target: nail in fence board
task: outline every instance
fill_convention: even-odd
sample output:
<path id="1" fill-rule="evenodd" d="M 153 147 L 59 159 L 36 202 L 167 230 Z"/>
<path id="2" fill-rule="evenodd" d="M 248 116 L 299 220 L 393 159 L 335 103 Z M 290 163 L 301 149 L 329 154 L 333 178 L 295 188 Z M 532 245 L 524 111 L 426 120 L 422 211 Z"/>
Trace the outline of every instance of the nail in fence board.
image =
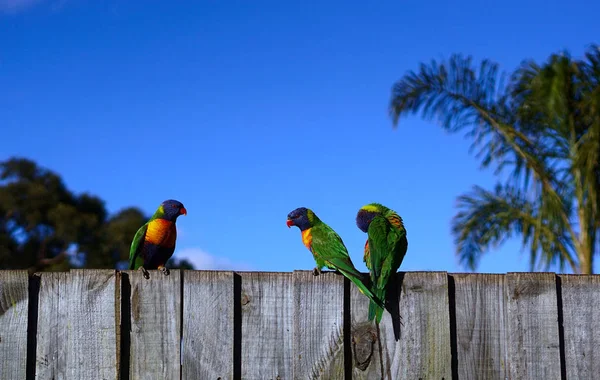
<path id="1" fill-rule="evenodd" d="M 234 307 L 234 273 L 229 271 L 200 271 L 184 270 L 183 337 L 183 379 L 191 380 L 202 379 L 215 379 L 228 380 L 233 379 Z"/>
<path id="2" fill-rule="evenodd" d="M 126 271 L 129 275 L 131 288 L 130 305 L 131 314 L 130 357 L 130 379 L 176 379 L 180 378 L 181 364 L 180 358 L 181 344 L 180 338 L 181 326 L 181 270 L 170 270 L 170 274 L 166 276 L 157 270 L 149 271 L 150 279 L 145 279 L 140 271 L 134 271 Z"/>
<path id="3" fill-rule="evenodd" d="M 456 325 L 458 364 L 458 375 L 460 379 L 503 379 L 508 378 L 507 365 L 507 351 L 506 322 L 505 318 L 506 310 L 506 296 L 504 286 L 504 275 L 498 274 L 452 274 L 455 284 Z"/>
<path id="4" fill-rule="evenodd" d="M 566 368 L 567 379 L 591 379 L 597 377 L 600 373 L 600 275 L 560 275 L 562 286 L 561 285 Z"/>
<path id="5" fill-rule="evenodd" d="M 274 273 L 246 272 L 241 274 L 242 351 L 242 379 L 292 379 L 293 326 L 293 298 L 292 273 Z"/>
<path id="6" fill-rule="evenodd" d="M 28 271 L 0 271 L 0 379 L 25 379 L 26 375 L 27 349 L 28 305 L 29 304 L 28 283 Z"/>
<path id="7" fill-rule="evenodd" d="M 324 272 L 318 276 L 313 276 L 312 271 L 295 271 L 293 275 L 294 313 L 294 379 L 344 379 L 344 361 L 343 312 L 344 304 L 344 276 L 331 272 Z"/>
<path id="8" fill-rule="evenodd" d="M 558 313 L 555 274 L 551 273 L 508 273 L 505 278 L 505 287 L 507 294 L 508 363 L 509 373 L 509 378 L 516 379 L 543 379 L 548 380 L 561 379 L 559 334 L 558 325 Z"/>
<path id="9" fill-rule="evenodd" d="M 118 379 L 119 366 L 118 355 L 118 347 L 120 336 L 120 276 L 113 270 L 73 270 L 62 273 L 42 273 L 39 298 L 37 338 L 36 379 Z"/>

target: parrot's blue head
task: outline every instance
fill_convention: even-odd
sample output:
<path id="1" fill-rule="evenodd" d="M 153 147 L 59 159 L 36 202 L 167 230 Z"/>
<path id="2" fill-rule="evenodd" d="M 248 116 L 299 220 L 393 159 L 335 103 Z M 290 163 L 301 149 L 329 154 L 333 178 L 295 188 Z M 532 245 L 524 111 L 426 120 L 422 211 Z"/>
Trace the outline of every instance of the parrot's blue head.
<path id="1" fill-rule="evenodd" d="M 162 214 L 161 218 L 174 222 L 179 215 L 187 215 L 187 211 L 182 203 L 178 201 L 174 200 L 167 200 L 162 202 L 160 208 L 159 206 L 159 211 L 162 210 Z"/>
<path id="2" fill-rule="evenodd" d="M 296 226 L 302 231 L 303 231 L 312 227 L 315 220 L 317 219 L 315 214 L 309 209 L 305 207 L 301 207 L 292 211 L 288 214 L 286 223 L 289 229 L 292 226 Z"/>
<path id="3" fill-rule="evenodd" d="M 356 223 L 359 229 L 367 234 L 369 226 L 372 221 L 376 216 L 382 214 L 378 204 L 369 204 L 362 207 L 359 211 L 356 218 Z"/>

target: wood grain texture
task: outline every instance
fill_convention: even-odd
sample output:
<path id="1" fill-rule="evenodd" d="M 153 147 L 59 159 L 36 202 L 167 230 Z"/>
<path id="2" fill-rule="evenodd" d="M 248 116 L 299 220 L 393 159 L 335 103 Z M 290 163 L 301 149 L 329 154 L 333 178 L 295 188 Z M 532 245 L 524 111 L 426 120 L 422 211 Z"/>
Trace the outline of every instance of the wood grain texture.
<path id="1" fill-rule="evenodd" d="M 28 273 L 25 269 L 24 271 L 0 271 L 0 379 L 25 379 L 26 375 L 27 351 L 27 335 L 29 294 L 28 289 Z"/>
<path id="2" fill-rule="evenodd" d="M 183 277 L 184 281 L 183 358 L 183 379 L 193 380 L 200 379 L 233 379 L 234 307 L 234 273 L 229 271 L 198 271 L 186 270 Z"/>
<path id="3" fill-rule="evenodd" d="M 69 273 L 63 272 L 49 272 L 40 274 L 40 284 L 38 310 L 37 333 L 36 364 L 36 379 L 65 379 L 67 334 L 66 327 L 67 327 L 68 309 L 64 306 L 60 308 L 61 298 L 65 297 L 64 292 L 67 288 L 67 284 Z"/>
<path id="4" fill-rule="evenodd" d="M 139 270 L 128 271 L 131 287 L 131 316 L 130 379 L 179 379 L 181 370 L 180 356 L 181 352 L 181 274 L 181 270 L 170 270 L 168 277 L 157 271 L 150 271 L 150 279 L 145 279 Z"/>
<path id="5" fill-rule="evenodd" d="M 566 374 L 567 379 L 589 379 L 596 378 L 600 373 L 600 275 L 561 275 L 562 306 L 565 350 Z"/>
<path id="6" fill-rule="evenodd" d="M 374 321 L 368 321 L 369 298 L 362 294 L 354 284 L 350 284 L 351 336 L 352 362 L 352 379 L 360 380 L 381 379 L 380 358 L 379 348 L 377 340 L 377 329 Z M 392 359 L 395 372 L 397 372 L 400 344 L 395 341 L 391 317 L 389 311 L 384 311 L 380 326 L 381 338 L 384 361 L 387 361 L 388 357 Z M 384 362 L 385 366 L 390 366 L 391 363 Z"/>
<path id="7" fill-rule="evenodd" d="M 506 309 L 506 296 L 504 286 L 504 275 L 498 274 L 454 274 L 455 290 L 456 326 L 458 365 L 458 374 L 460 379 L 504 379 L 508 377 L 507 364 Z"/>
<path id="8" fill-rule="evenodd" d="M 41 281 L 38 318 L 36 377 L 42 379 L 62 379 L 85 378 L 118 379 L 119 365 L 120 313 L 120 276 L 113 270 L 72 270 L 68 273 L 41 273 Z"/>
<path id="9" fill-rule="evenodd" d="M 400 314 L 403 322 L 399 353 L 399 357 L 387 357 L 387 367 L 388 375 L 387 379 L 444 379 L 448 380 L 452 378 L 448 287 L 447 272 L 407 272 L 404 277 L 401 287 L 400 306 Z M 398 364 L 394 365 L 394 360 L 398 360 Z"/>
<path id="10" fill-rule="evenodd" d="M 294 379 L 343 379 L 345 371 L 344 364 L 344 344 L 343 327 L 344 317 L 343 313 L 344 301 L 344 276 L 331 272 L 324 272 L 318 276 L 313 276 L 312 271 L 295 271 L 293 275 L 294 313 Z"/>
<path id="11" fill-rule="evenodd" d="M 507 298 L 508 359 L 509 377 L 513 379 L 544 379 L 548 380 L 561 378 L 557 299 L 555 277 L 554 273 L 508 273 L 505 278 L 505 286 Z"/>
<path id="12" fill-rule="evenodd" d="M 242 350 L 242 379 L 292 379 L 293 325 L 292 273 L 270 273 L 249 272 L 241 274 Z"/>

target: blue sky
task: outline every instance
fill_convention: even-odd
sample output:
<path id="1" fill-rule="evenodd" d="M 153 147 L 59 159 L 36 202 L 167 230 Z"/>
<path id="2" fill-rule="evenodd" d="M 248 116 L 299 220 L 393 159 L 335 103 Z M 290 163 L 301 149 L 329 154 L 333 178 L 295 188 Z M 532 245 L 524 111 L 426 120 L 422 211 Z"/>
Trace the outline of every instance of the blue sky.
<path id="1" fill-rule="evenodd" d="M 365 236 L 355 225 L 355 213 L 363 205 L 377 200 L 402 214 L 408 231 L 409 250 L 401 269 L 460 271 L 450 230 L 456 197 L 475 184 L 490 188 L 496 181 L 490 172 L 480 170 L 478 160 L 468 153 L 469 142 L 458 135 L 447 135 L 436 124 L 415 118 L 404 119 L 395 131 L 386 112 L 392 83 L 421 62 L 458 52 L 498 61 L 505 70 L 513 70 L 525 57 L 543 61 L 550 53 L 566 48 L 578 57 L 600 34 L 600 3 L 578 0 L 569 2 L 550 0 L 487 2 L 466 1 L 392 2 L 201 1 L 197 2 L 53 0 L 0 0 L 0 122 L 2 133 L 0 160 L 13 155 L 28 157 L 61 174 L 70 188 L 77 192 L 91 192 L 105 199 L 110 212 L 134 205 L 151 214 L 163 199 L 174 198 L 184 202 L 189 215 L 180 218 L 176 256 L 185 256 L 205 268 L 286 271 L 311 268 L 315 265 L 296 228 L 288 230 L 285 223 L 287 213 L 298 206 L 310 207 L 342 236 L 358 269 L 365 270 L 361 254 Z M 516 240 L 490 252 L 477 270 L 483 272 L 528 271 L 528 260 Z"/>

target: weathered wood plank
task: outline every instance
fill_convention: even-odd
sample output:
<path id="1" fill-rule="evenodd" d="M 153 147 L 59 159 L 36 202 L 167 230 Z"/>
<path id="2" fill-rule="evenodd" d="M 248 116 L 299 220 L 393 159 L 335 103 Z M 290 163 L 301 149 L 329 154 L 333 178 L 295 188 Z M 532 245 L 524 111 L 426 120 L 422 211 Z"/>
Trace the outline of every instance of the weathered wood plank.
<path id="1" fill-rule="evenodd" d="M 119 364 L 120 314 L 120 276 L 113 270 L 72 270 L 68 273 L 42 273 L 39 301 L 37 345 L 36 377 L 42 379 L 62 379 L 85 378 L 118 379 Z"/>
<path id="2" fill-rule="evenodd" d="M 600 371 L 600 275 L 561 275 L 562 306 L 565 350 L 566 379 L 591 379 L 597 377 Z"/>
<path id="3" fill-rule="evenodd" d="M 448 283 L 446 272 L 409 272 L 398 276 L 397 284 L 400 288 L 399 310 L 402 322 L 400 339 L 396 343 L 393 329 L 392 318 L 389 312 L 385 311 L 380 326 L 382 348 L 383 352 L 385 379 L 452 379 Z M 353 379 L 381 379 L 378 342 L 374 339 L 370 342 L 370 334 L 376 332 L 374 322 L 368 323 L 368 299 L 361 295 L 352 285 L 352 326 L 354 342 L 353 347 Z M 365 362 L 371 349 L 373 354 L 364 371 L 359 368 L 361 362 Z"/>
<path id="4" fill-rule="evenodd" d="M 504 379 L 508 377 L 507 366 L 507 352 L 506 327 L 506 296 L 504 286 L 504 275 L 498 274 L 454 274 L 456 318 L 458 366 L 458 375 L 460 379 Z"/>
<path id="5" fill-rule="evenodd" d="M 344 364 L 344 338 L 343 334 L 344 322 L 344 276 L 331 272 L 324 272 L 318 276 L 313 276 L 312 271 L 295 271 L 293 276 L 294 296 L 294 379 L 343 379 L 345 371 Z"/>
<path id="6" fill-rule="evenodd" d="M 69 274 L 65 272 L 49 272 L 40 274 L 40 284 L 38 310 L 37 333 L 36 364 L 36 378 L 41 379 L 65 379 L 66 357 L 66 341 L 67 335 L 66 331 L 68 312 L 66 306 L 60 307 L 61 289 L 62 283 L 63 294 L 66 287 L 65 283 Z"/>
<path id="7" fill-rule="evenodd" d="M 242 350 L 242 379 L 292 379 L 293 321 L 292 273 L 271 273 L 247 272 L 241 274 Z"/>
<path id="8" fill-rule="evenodd" d="M 166 276 L 157 271 L 150 271 L 150 279 L 145 279 L 140 271 L 128 271 L 131 287 L 131 322 L 130 379 L 180 379 L 181 363 L 180 357 L 181 351 L 181 270 L 170 270 L 170 274 Z"/>
<path id="9" fill-rule="evenodd" d="M 508 273 L 505 278 L 505 286 L 507 297 L 508 361 L 509 377 L 513 379 L 561 379 L 557 299 L 555 277 L 554 273 Z"/>
<path id="10" fill-rule="evenodd" d="M 28 305 L 29 304 L 28 281 L 28 271 L 0 271 L 0 379 L 26 379 L 27 347 Z"/>
<path id="11" fill-rule="evenodd" d="M 400 356 L 398 365 L 394 367 L 389 365 L 385 368 L 391 376 L 387 379 L 452 379 L 448 287 L 447 272 L 411 272 L 405 274 L 401 287 L 400 312 L 403 324 L 400 342 Z"/>
<path id="12" fill-rule="evenodd" d="M 184 274 L 183 361 L 183 379 L 193 380 L 198 379 L 233 379 L 234 309 L 234 273 L 229 271 L 197 271 L 185 270 Z"/>
<path id="13" fill-rule="evenodd" d="M 352 379 L 360 380 L 381 379 L 380 358 L 379 346 L 377 340 L 377 330 L 374 321 L 368 321 L 369 298 L 362 294 L 354 284 L 350 284 L 351 303 L 350 307 L 351 313 L 351 344 L 353 363 L 353 370 Z M 389 312 L 385 311 L 380 324 L 381 340 L 381 345 L 384 353 L 383 357 L 395 359 L 398 358 L 400 345 L 396 343 L 394 335 L 391 316 Z M 391 364 L 384 362 L 384 365 Z"/>

